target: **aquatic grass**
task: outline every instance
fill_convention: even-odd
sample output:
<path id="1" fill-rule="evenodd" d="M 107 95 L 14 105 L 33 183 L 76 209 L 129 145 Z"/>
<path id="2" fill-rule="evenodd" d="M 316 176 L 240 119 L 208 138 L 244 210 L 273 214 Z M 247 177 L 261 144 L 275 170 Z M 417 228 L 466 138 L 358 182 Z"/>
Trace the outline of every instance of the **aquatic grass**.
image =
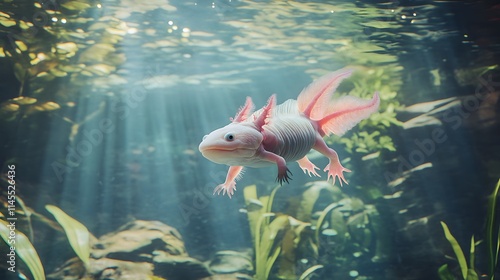
<path id="1" fill-rule="evenodd" d="M 38 255 L 34 247 L 27 236 L 21 232 L 16 230 L 15 242 L 15 251 L 18 256 L 25 263 L 32 275 L 34 280 L 45 280 L 44 268 Z M 8 244 L 10 231 L 8 227 L 8 222 L 0 218 L 0 235 L 4 241 Z"/>
<path id="2" fill-rule="evenodd" d="M 255 235 L 256 233 L 257 223 L 261 214 L 261 210 L 247 210 L 247 215 L 251 233 L 252 239 L 254 242 L 254 247 L 256 238 Z M 251 185 L 244 188 L 243 191 L 245 201 L 245 205 L 249 205 L 258 203 L 261 205 L 263 204 L 257 199 L 256 185 Z"/>
<path id="3" fill-rule="evenodd" d="M 268 279 L 270 273 L 273 266 L 281 251 L 281 247 L 277 246 L 272 251 L 278 229 L 282 228 L 283 218 L 274 219 L 271 223 L 270 218 L 276 215 L 267 211 L 271 210 L 273 201 L 277 188 L 274 189 L 270 196 L 257 197 L 256 185 L 252 185 L 244 188 L 244 196 L 247 207 L 254 201 L 258 201 L 263 207 L 257 210 L 247 210 L 247 214 L 253 239 L 255 256 L 255 277 L 258 279 Z"/>
<path id="4" fill-rule="evenodd" d="M 445 222 L 440 221 L 446 238 L 452 247 L 458 261 L 462 276 L 464 280 L 474 280 L 479 279 L 476 272 L 474 270 L 474 264 L 471 262 L 474 261 L 474 257 L 473 257 L 475 249 L 474 236 L 472 236 L 471 241 L 471 246 L 470 253 L 471 255 L 470 262 L 471 260 L 470 267 L 468 267 L 466 258 L 461 247 L 458 242 L 455 238 L 451 233 L 448 227 Z M 440 270 L 441 270 L 445 270 L 441 266 Z M 445 273 L 444 271 L 441 273 Z"/>
<path id="5" fill-rule="evenodd" d="M 495 269 L 498 263 L 500 240 L 500 226 L 497 220 L 497 200 L 500 189 L 500 180 L 499 180 L 488 200 L 486 227 L 486 239 L 488 270 L 488 280 L 494 280 Z M 476 244 L 474 236 L 471 237 L 470 249 L 469 266 L 468 265 L 461 247 L 453 236 L 445 223 L 441 221 L 441 222 L 446 238 L 452 247 L 457 258 L 463 279 L 468 280 L 480 279 L 475 270 L 475 248 Z M 446 264 L 438 268 L 438 274 L 441 280 L 449 280 L 454 279 L 453 275 Z"/>
<path id="6" fill-rule="evenodd" d="M 319 237 L 321 230 L 322 227 L 327 215 L 332 211 L 337 208 L 343 205 L 340 204 L 335 202 L 327 206 L 321 213 L 316 223 L 315 234 L 315 240 L 318 245 L 319 245 Z"/>
<path id="7" fill-rule="evenodd" d="M 303 240 L 305 230 L 310 229 L 310 224 L 296 219 L 286 214 L 271 212 L 275 196 L 277 191 L 280 187 L 274 188 L 269 196 L 262 196 L 257 198 L 256 186 L 252 185 L 244 188 L 244 195 L 247 207 L 247 213 L 253 240 L 255 256 L 255 279 L 263 280 L 269 279 L 275 264 L 279 261 L 278 269 L 276 272 L 276 276 L 281 279 L 296 279 L 295 263 L 297 259 L 296 254 L 297 249 Z M 303 274 L 305 277 L 320 267 L 310 270 L 306 270 Z M 254 207 L 256 205 L 263 206 L 259 208 Z"/>
<path id="8" fill-rule="evenodd" d="M 90 257 L 90 241 L 91 235 L 87 228 L 82 224 L 73 218 L 68 215 L 58 207 L 51 205 L 46 205 L 47 211 L 51 213 L 64 230 L 71 246 L 77 255 L 87 268 L 89 267 Z"/>
<path id="9" fill-rule="evenodd" d="M 263 232 L 261 234 L 261 229 L 264 222 L 266 218 L 271 217 L 275 215 L 274 213 L 263 213 L 260 217 L 256 225 L 255 234 L 254 245 L 256 266 L 255 270 L 257 279 L 267 279 L 267 278 L 276 258 L 276 250 L 273 254 L 270 258 L 269 255 L 275 235 L 271 237 L 269 231 L 268 225 L 265 225 Z"/>
<path id="10" fill-rule="evenodd" d="M 28 209 L 25 205 L 23 200 L 18 196 L 16 196 L 16 200 L 18 204 L 23 211 L 28 225 L 29 236 L 29 240 L 33 243 L 34 243 L 34 236 L 31 219 L 32 212 L 28 210 Z"/>
<path id="11" fill-rule="evenodd" d="M 305 280 L 310 278 L 315 271 L 324 267 L 323 265 L 316 265 L 309 268 L 305 271 L 302 274 L 299 278 L 299 280 Z"/>
<path id="12" fill-rule="evenodd" d="M 499 254 L 500 244 L 500 222 L 496 227 L 495 224 L 498 218 L 496 215 L 497 203 L 498 194 L 500 189 L 500 179 L 496 185 L 493 192 L 489 198 L 488 202 L 487 211 L 486 234 L 486 244 L 488 252 L 488 271 L 489 279 L 492 280 L 494 279 L 495 268 L 497 267 Z"/>

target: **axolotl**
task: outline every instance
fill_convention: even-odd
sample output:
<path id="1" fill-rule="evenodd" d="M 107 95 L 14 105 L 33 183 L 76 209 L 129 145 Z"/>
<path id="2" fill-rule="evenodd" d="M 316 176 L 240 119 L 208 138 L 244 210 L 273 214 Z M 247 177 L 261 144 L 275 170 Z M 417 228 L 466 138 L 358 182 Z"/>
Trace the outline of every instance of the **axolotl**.
<path id="1" fill-rule="evenodd" d="M 327 180 L 332 179 L 334 184 L 337 176 L 341 185 L 347 182 L 342 173 L 351 171 L 343 167 L 336 152 L 327 146 L 323 138 L 332 134 L 341 136 L 362 120 L 378 110 L 380 99 L 377 91 L 371 100 L 367 100 L 348 95 L 333 99 L 332 96 L 341 81 L 351 75 L 354 70 L 346 68 L 322 76 L 301 91 L 296 101 L 291 99 L 276 106 L 276 94 L 272 95 L 265 106 L 260 110 L 253 112 L 254 106 L 251 98 L 247 96 L 245 104 L 237 113 L 230 124 L 216 130 L 205 136 L 200 144 L 199 149 L 203 156 L 213 162 L 230 166 L 224 183 L 218 185 L 213 192 L 219 195 L 221 191 L 231 197 L 236 189 L 236 181 L 239 177 L 244 167 L 262 167 L 276 164 L 278 170 L 277 181 L 281 184 L 289 181 L 291 173 L 286 164 L 290 162 L 297 161 L 301 169 L 310 176 L 321 176 L 316 172 L 318 168 L 305 156 L 312 148 L 329 158 L 329 163 L 323 170 L 328 172 Z"/>

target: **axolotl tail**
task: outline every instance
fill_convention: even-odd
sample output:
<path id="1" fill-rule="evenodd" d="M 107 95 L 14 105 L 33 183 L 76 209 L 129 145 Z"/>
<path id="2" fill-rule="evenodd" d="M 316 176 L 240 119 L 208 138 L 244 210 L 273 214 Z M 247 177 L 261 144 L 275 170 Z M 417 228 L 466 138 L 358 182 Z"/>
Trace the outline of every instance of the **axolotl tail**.
<path id="1" fill-rule="evenodd" d="M 333 134 L 340 136 L 349 130 L 362 120 L 369 117 L 373 113 L 377 111 L 380 103 L 379 95 L 377 91 L 371 100 L 367 100 L 351 96 L 345 96 L 335 99 L 332 98 L 333 94 L 341 81 L 349 77 L 354 70 L 346 68 L 324 75 L 303 90 L 299 95 L 297 100 L 299 111 L 311 120 L 315 121 L 319 127 L 319 131 L 322 136 Z"/>

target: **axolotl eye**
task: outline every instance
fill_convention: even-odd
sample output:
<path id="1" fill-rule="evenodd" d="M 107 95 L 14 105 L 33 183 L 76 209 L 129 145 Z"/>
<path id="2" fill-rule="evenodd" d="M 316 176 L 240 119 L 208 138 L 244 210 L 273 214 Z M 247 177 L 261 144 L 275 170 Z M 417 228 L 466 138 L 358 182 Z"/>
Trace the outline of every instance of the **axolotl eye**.
<path id="1" fill-rule="evenodd" d="M 233 141 L 235 137 L 234 136 L 232 133 L 227 133 L 226 135 L 225 133 L 224 139 L 227 141 Z"/>

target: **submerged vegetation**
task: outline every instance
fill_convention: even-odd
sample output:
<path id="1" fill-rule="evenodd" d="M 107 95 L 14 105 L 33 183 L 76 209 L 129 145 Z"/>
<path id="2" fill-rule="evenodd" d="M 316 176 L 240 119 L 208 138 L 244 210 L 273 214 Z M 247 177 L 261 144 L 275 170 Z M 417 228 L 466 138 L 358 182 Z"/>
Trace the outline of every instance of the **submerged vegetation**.
<path id="1" fill-rule="evenodd" d="M 0 223 L 0 235 L 4 241 L 15 249 L 15 253 L 23 260 L 34 280 L 46 280 L 44 269 L 37 252 L 32 243 L 34 238 L 32 236 L 31 240 L 25 234 L 14 228 L 10 228 L 5 216 L 0 212 L 1 218 Z M 69 216 L 56 206 L 50 205 L 46 205 L 47 210 L 52 213 L 58 222 L 64 229 L 69 243 L 82 262 L 88 267 L 89 263 L 90 250 L 91 246 L 91 236 L 86 227 Z M 23 212 L 15 214 L 21 214 L 25 216 L 30 229 L 32 229 L 30 217 L 31 213 L 27 211 L 22 200 L 18 198 L 19 204 L 23 205 Z M 16 239 L 13 245 L 10 241 L 12 236 Z M 16 270 L 12 273 L 17 272 L 21 276 L 23 273 Z M 14 268 L 16 263 L 14 257 Z M 30 235 L 34 235 L 31 231 Z"/>
<path id="2" fill-rule="evenodd" d="M 280 187 L 276 187 L 269 196 L 263 196 L 257 197 L 256 185 L 244 187 L 244 193 L 249 224 L 253 239 L 255 256 L 255 279 L 306 279 L 313 275 L 334 275 L 341 278 L 360 273 L 356 268 L 356 263 L 366 261 L 370 258 L 383 258 L 383 250 L 379 250 L 382 239 L 375 238 L 382 232 L 374 232 L 375 227 L 380 230 L 376 211 L 371 205 L 365 205 L 358 199 L 349 197 L 341 193 L 339 189 L 324 182 L 313 182 L 304 187 L 303 193 L 297 196 L 287 196 L 278 198 L 286 200 L 285 206 L 278 207 L 274 206 Z M 324 203 L 330 203 L 322 210 Z"/>
<path id="3" fill-rule="evenodd" d="M 259 193 L 271 186 L 249 186 L 243 190 L 254 255 L 253 276 L 257 279 L 392 279 L 403 279 L 408 267 L 420 263 L 428 270 L 431 257 L 417 248 L 429 240 L 430 228 L 448 205 L 442 201 L 450 195 L 436 175 L 457 167 L 454 180 L 467 181 L 462 163 L 475 158 L 455 143 L 465 141 L 453 123 L 446 128 L 446 118 L 460 119 L 459 127 L 497 124 L 498 93 L 496 89 L 484 102 L 489 112 L 460 110 L 478 85 L 478 79 L 499 68 L 492 56 L 499 42 L 473 33 L 484 28 L 457 29 L 444 24 L 457 21 L 447 1 L 407 3 L 400 1 L 374 3 L 370 1 L 216 1 L 152 0 L 145 2 L 122 0 L 107 2 L 84 0 L 54 1 L 7 0 L 0 3 L 0 68 L 2 76 L 0 99 L 0 128 L 6 128 L 0 140 L 1 160 L 34 168 L 25 168 L 26 181 L 33 184 L 36 204 L 53 215 L 56 222 L 37 213 L 18 200 L 23 219 L 18 236 L 18 254 L 25 264 L 20 271 L 38 280 L 46 276 L 35 247 L 41 246 L 31 220 L 40 220 L 65 236 L 64 245 L 77 255 L 54 274 L 61 275 L 76 267 L 81 279 L 98 259 L 104 267 L 125 267 L 160 280 L 152 266 L 171 272 L 172 268 L 193 265 L 205 275 L 210 275 L 201 263 L 188 257 L 179 234 L 169 228 L 139 222 L 125 225 L 117 234 L 128 240 L 132 237 L 145 237 L 138 242 L 120 243 L 118 252 L 110 252 L 106 242 L 98 243 L 87 228 L 109 232 L 107 225 L 133 217 L 158 217 L 175 220 L 182 197 L 199 207 L 191 192 L 213 178 L 212 170 L 204 167 L 194 151 L 209 122 L 227 113 L 227 109 L 246 95 L 258 98 L 276 91 L 279 99 L 295 98 L 304 82 L 345 66 L 356 69 L 352 77 L 339 85 L 338 94 L 369 98 L 378 90 L 381 100 L 380 110 L 341 138 L 333 136 L 325 140 L 340 153 L 348 153 L 345 166 L 354 171 L 348 175 L 351 185 L 342 189 L 323 181 L 272 189 L 268 195 Z M 499 234 L 498 225 L 497 187 L 488 204 L 486 235 L 483 242 L 472 236 L 468 258 L 451 232 L 457 231 L 449 219 L 441 226 L 458 262 L 458 271 L 449 263 L 438 270 L 441 279 L 477 279 L 486 258 L 488 263 L 487 276 L 492 280 L 498 263 Z M 65 163 L 80 142 L 102 120 L 110 120 L 116 130 L 101 137 L 98 145 L 93 145 L 95 158 L 78 161 L 64 170 L 64 178 L 51 169 L 55 163 Z M 209 236 L 202 236 L 217 227 L 229 227 L 225 217 L 215 218 L 209 201 L 191 214 L 186 231 L 196 231 L 189 247 L 203 247 Z M 416 136 L 432 136 L 434 127 L 450 133 L 447 144 L 420 152 L 413 142 Z M 155 235 L 163 230 L 171 233 L 175 261 L 164 257 L 170 246 L 159 254 L 149 252 L 155 242 L 166 243 Z M 55 200 L 75 207 L 74 212 L 90 216 L 85 226 L 52 205 Z M 497 154 L 488 150 L 489 160 L 477 169 L 486 167 L 489 177 L 497 177 L 499 163 Z M 390 260 L 392 237 L 406 252 L 397 252 L 397 260 Z M 4 240 L 9 239 L 4 217 L 0 219 L 0 234 Z M 109 255 L 132 258 L 134 265 L 115 259 L 107 263 Z M 487 257 L 475 258 L 476 252 L 482 252 L 482 245 L 486 245 Z M 458 84 L 469 96 L 454 96 Z M 450 42 L 457 42 L 462 53 L 450 50 Z M 454 61 L 461 56 L 474 57 L 474 61 Z M 398 268 L 377 265 L 385 262 L 398 264 Z M 396 269 L 402 274 L 397 276 L 385 274 Z M 436 165 L 436 158 L 445 158 L 441 166 Z M 491 138 L 477 132 L 481 141 Z M 497 84 L 489 79 L 488 90 Z M 480 189 L 466 195 L 479 196 Z M 486 46 L 486 56 L 477 53 Z M 391 221 L 384 224 L 382 214 Z M 122 249 L 140 253 L 131 255 Z"/>
<path id="4" fill-rule="evenodd" d="M 498 215 L 498 208 L 497 201 L 500 189 L 500 179 L 489 198 L 487 209 L 486 222 L 486 235 L 485 233 L 486 256 L 488 267 L 487 279 L 491 280 L 495 280 L 495 271 L 497 268 L 500 250 L 500 221 Z M 451 233 L 446 224 L 447 223 L 441 222 L 444 232 L 446 238 L 451 245 L 459 265 L 461 279 L 466 280 L 476 280 L 480 279 L 475 267 L 476 251 L 476 247 L 479 242 L 475 242 L 474 236 L 471 237 L 470 250 L 469 265 L 467 265 L 467 260 L 459 243 Z M 441 280 L 452 280 L 456 279 L 446 263 L 439 268 L 438 274 Z"/>

